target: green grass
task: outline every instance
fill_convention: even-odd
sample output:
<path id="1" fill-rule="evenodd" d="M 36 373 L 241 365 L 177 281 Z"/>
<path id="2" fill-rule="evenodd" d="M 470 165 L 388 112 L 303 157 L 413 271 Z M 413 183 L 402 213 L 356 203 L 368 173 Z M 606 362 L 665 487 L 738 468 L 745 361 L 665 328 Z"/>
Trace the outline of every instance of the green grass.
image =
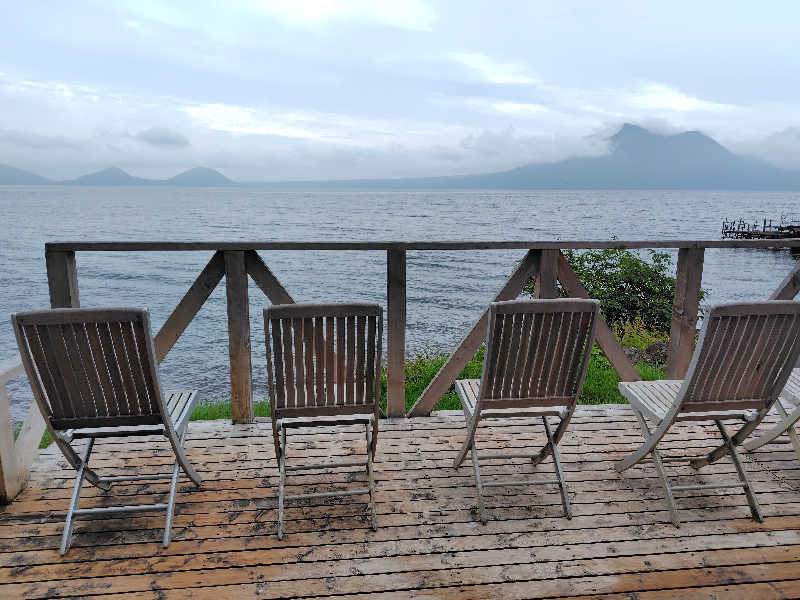
<path id="1" fill-rule="evenodd" d="M 228 419 L 232 419 L 232 412 L 230 400 L 224 400 L 217 402 L 204 402 L 197 405 L 190 416 L 190 421 L 200 421 L 207 420 Z M 270 406 L 268 401 L 256 401 L 254 404 L 254 413 L 255 417 L 270 417 Z"/>
<path id="2" fill-rule="evenodd" d="M 448 359 L 449 355 L 439 352 L 424 351 L 414 356 L 407 358 L 405 369 L 406 386 L 405 393 L 405 400 L 406 410 L 410 409 L 421 395 L 427 386 Z M 480 378 L 483 361 L 484 350 L 482 346 L 458 376 L 459 379 Z M 453 410 L 462 408 L 452 385 L 449 390 L 435 406 L 433 410 Z M 381 406 L 385 411 L 386 403 L 386 373 L 384 368 L 381 381 Z"/>
<path id="3" fill-rule="evenodd" d="M 47 448 L 51 444 L 53 440 L 49 430 L 45 430 L 40 441 L 39 449 Z M 18 436 L 22 426 L 22 424 L 17 424 L 14 428 L 13 432 L 15 441 Z"/>
<path id="4" fill-rule="evenodd" d="M 620 383 L 620 378 L 600 349 L 594 347 L 590 360 L 585 381 L 578 404 L 628 403 L 619 392 L 616 384 Z M 665 372 L 645 363 L 637 363 L 636 368 L 643 380 L 652 380 L 663 379 Z"/>

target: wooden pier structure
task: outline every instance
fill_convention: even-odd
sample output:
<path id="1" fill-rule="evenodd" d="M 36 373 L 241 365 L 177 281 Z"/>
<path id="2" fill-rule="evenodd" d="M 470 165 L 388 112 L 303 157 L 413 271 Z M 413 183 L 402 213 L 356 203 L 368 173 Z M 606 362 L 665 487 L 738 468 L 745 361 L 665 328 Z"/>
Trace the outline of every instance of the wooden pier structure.
<path id="1" fill-rule="evenodd" d="M 477 501 L 471 468 L 452 469 L 452 460 L 465 436 L 462 414 L 430 411 L 485 338 L 486 315 L 473 326 L 415 405 L 405 411 L 406 253 L 420 251 L 520 250 L 519 263 L 495 299 L 512 299 L 533 276 L 538 298 L 555 297 L 559 285 L 568 296 L 585 297 L 587 293 L 560 250 L 603 248 L 670 248 L 678 251 L 668 379 L 685 375 L 694 344 L 705 248 L 799 248 L 800 240 L 706 240 L 435 242 L 63 242 L 46 244 L 45 252 L 52 307 L 80 306 L 76 254 L 95 251 L 146 252 L 196 251 L 210 253 L 209 261 L 155 337 L 157 359 L 162 361 L 217 285 L 225 278 L 229 345 L 233 421 L 192 422 L 185 449 L 205 480 L 199 491 L 185 479 L 178 490 L 172 544 L 165 550 L 160 544 L 164 526 L 160 516 L 105 516 L 77 522 L 71 553 L 59 558 L 58 545 L 74 473 L 54 446 L 37 452 L 44 425 L 35 405 L 15 441 L 10 420 L 6 382 L 22 372 L 15 358 L 0 364 L 0 495 L 9 504 L 0 511 L 0 598 L 212 598 L 585 598 L 656 600 L 671 598 L 800 598 L 800 465 L 786 444 L 771 444 L 744 457 L 766 518 L 763 524 L 751 519 L 744 495 L 705 489 L 681 492 L 682 528 L 673 527 L 652 465 L 617 474 L 612 465 L 642 443 L 628 406 L 579 406 L 560 448 L 575 518 L 565 519 L 558 490 L 496 487 L 485 498 L 490 520 L 485 526 L 476 520 Z M 388 418 L 382 420 L 375 466 L 378 527 L 373 533 L 361 499 L 313 499 L 286 509 L 286 539 L 276 539 L 278 467 L 275 460 L 270 421 L 253 418 L 248 277 L 253 279 L 271 303 L 292 303 L 292 297 L 261 258 L 259 250 L 365 250 L 386 252 Z M 98 468 L 143 475 L 164 470 L 173 460 L 163 438 L 128 440 L 106 438 L 95 445 Z M 498 423 L 480 429 L 477 442 L 488 451 L 524 452 L 541 447 L 545 434 L 541 424 Z M 324 460 L 365 450 L 363 432 L 342 427 L 335 437 L 302 430 L 291 452 Z M 93 487 L 84 490 L 86 506 L 107 506 L 127 494 L 131 504 L 159 502 L 168 484 L 136 482 L 114 488 L 112 497 Z M 304 474 L 291 482 L 307 491 L 321 492 L 364 479 L 364 471 L 339 468 Z M 664 439 L 673 452 L 694 455 L 705 451 L 703 424 L 683 423 Z M 639 378 L 605 322 L 599 322 L 597 340 L 623 381 Z M 690 481 L 707 484 L 730 478 L 734 465 L 726 459 L 701 472 L 677 468 Z M 793 299 L 800 291 L 800 264 L 773 290 L 762 290 L 764 299 Z M 512 458 L 482 466 L 486 473 L 534 474 L 532 463 Z M 761 426 L 768 427 L 778 418 L 772 414 Z"/>
<path id="2" fill-rule="evenodd" d="M 764 218 L 761 223 L 755 222 L 751 223 L 742 219 L 724 220 L 721 231 L 723 239 L 786 239 L 800 237 L 800 216 L 791 216 L 783 215 L 777 224 L 771 219 Z"/>

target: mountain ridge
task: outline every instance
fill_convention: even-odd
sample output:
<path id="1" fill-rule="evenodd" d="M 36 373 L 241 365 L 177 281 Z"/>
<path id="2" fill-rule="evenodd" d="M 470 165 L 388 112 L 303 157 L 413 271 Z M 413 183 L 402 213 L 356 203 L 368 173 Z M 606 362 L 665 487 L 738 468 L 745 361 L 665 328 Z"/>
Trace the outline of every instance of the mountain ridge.
<path id="1" fill-rule="evenodd" d="M 54 184 L 71 185 L 144 185 L 265 187 L 283 189 L 316 188 L 329 189 L 367 188 L 378 189 L 709 189 L 800 190 L 800 171 L 785 170 L 754 158 L 735 154 L 710 137 L 697 130 L 670 134 L 655 133 L 635 124 L 626 123 L 608 140 L 610 151 L 607 155 L 588 157 L 571 157 L 551 163 L 532 163 L 499 172 L 470 175 L 383 179 L 312 180 L 265 182 L 235 182 L 213 168 L 195 167 L 167 179 L 158 180 L 135 177 L 116 167 L 111 167 L 70 180 L 58 182 L 10 166 L 0 165 L 0 185 Z"/>

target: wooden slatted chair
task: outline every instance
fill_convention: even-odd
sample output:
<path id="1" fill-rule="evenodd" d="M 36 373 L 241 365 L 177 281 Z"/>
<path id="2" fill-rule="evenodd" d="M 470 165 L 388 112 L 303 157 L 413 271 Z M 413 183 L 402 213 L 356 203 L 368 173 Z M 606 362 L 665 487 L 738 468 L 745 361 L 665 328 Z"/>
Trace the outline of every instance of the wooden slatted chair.
<path id="1" fill-rule="evenodd" d="M 775 426 L 760 436 L 756 437 L 745 442 L 743 446 L 747 451 L 751 452 L 767 444 L 771 443 L 781 436 L 787 434 L 797 457 L 800 461 L 800 440 L 795 430 L 795 425 L 800 419 L 800 368 L 794 368 L 775 406 L 781 419 Z"/>
<path id="2" fill-rule="evenodd" d="M 702 331 L 685 379 L 644 382 L 620 382 L 619 389 L 628 400 L 640 424 L 645 441 L 639 449 L 615 465 L 616 470 L 621 472 L 644 460 L 652 461 L 663 486 L 672 522 L 681 525 L 672 492 L 684 490 L 743 487 L 753 517 L 760 522 L 763 518 L 759 505 L 736 448 L 759 424 L 778 397 L 800 355 L 800 303 L 787 301 L 770 301 L 759 303 L 716 305 L 705 319 Z M 656 446 L 677 421 L 714 422 L 722 438 L 722 444 L 705 456 L 662 456 Z M 716 484 L 670 485 L 663 467 L 664 462 L 686 462 L 696 470 L 727 455 L 731 457 L 740 481 Z M 730 436 L 722 421 L 729 419 L 743 420 L 743 424 L 734 435 Z M 652 431 L 646 419 L 656 424 Z"/>
<path id="3" fill-rule="evenodd" d="M 62 556 L 70 547 L 74 522 L 77 517 L 164 510 L 166 515 L 163 545 L 168 547 L 180 467 L 197 486 L 202 480 L 187 459 L 183 447 L 189 417 L 197 399 L 197 391 L 170 392 L 163 396 L 160 388 L 148 311 L 131 308 L 103 309 L 61 309 L 13 314 L 12 322 L 24 366 L 36 401 L 54 441 L 77 474 L 64 528 L 60 550 Z M 164 435 L 169 441 L 176 458 L 171 474 L 100 476 L 88 464 L 96 438 Z M 167 503 L 88 508 L 79 508 L 80 493 L 84 480 L 106 491 L 116 483 L 170 479 Z M 81 439 L 89 440 L 81 457 L 77 454 L 70 442 Z"/>
<path id="4" fill-rule="evenodd" d="M 455 469 L 460 466 L 467 453 L 471 451 L 481 523 L 487 520 L 482 490 L 487 487 L 558 484 L 566 517 L 571 518 L 572 513 L 557 446 L 567 428 L 582 388 L 594 340 L 599 304 L 597 300 L 567 299 L 495 302 L 490 305 L 484 363 L 480 380 L 457 380 L 455 385 L 465 416 L 467 435 L 454 463 Z M 481 476 L 475 436 L 479 421 L 486 419 L 505 419 L 517 417 L 541 417 L 548 442 L 537 454 L 506 454 L 483 456 L 484 459 L 530 458 L 535 466 L 552 454 L 556 480 L 503 480 L 485 481 Z M 559 421 L 554 433 L 547 417 L 557 417 Z"/>
<path id="5" fill-rule="evenodd" d="M 376 529 L 375 489 L 373 466 L 378 430 L 378 400 L 379 396 L 382 335 L 382 308 L 375 304 L 300 304 L 272 306 L 264 310 L 265 334 L 271 410 L 275 451 L 279 466 L 278 539 L 284 538 L 284 502 L 288 500 L 369 494 L 372 530 Z M 333 426 L 344 424 L 364 424 L 366 434 L 366 461 L 286 466 L 287 430 L 299 427 Z M 285 495 L 286 473 L 290 472 L 354 466 L 365 466 L 369 488 L 332 492 Z"/>

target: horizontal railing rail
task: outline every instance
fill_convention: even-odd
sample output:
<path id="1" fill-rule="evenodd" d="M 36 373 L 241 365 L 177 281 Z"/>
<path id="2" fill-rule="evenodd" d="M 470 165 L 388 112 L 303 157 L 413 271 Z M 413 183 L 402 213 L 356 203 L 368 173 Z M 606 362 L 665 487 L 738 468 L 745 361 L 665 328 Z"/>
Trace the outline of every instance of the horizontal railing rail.
<path id="1" fill-rule="evenodd" d="M 225 277 L 232 409 L 233 422 L 243 423 L 252 421 L 253 417 L 248 278 L 252 279 L 272 304 L 293 303 L 293 299 L 257 251 L 386 251 L 387 297 L 386 335 L 387 401 L 386 415 L 391 417 L 428 415 L 482 343 L 486 330 L 486 312 L 473 326 L 413 407 L 405 412 L 406 258 L 409 251 L 525 250 L 519 264 L 494 299 L 506 300 L 518 297 L 529 280 L 535 277 L 535 296 L 542 298 L 556 297 L 559 285 L 570 297 L 588 297 L 586 290 L 563 255 L 562 250 L 617 249 L 674 249 L 678 253 L 667 378 L 681 378 L 686 372 L 694 347 L 705 248 L 800 248 L 800 238 L 777 240 L 560 240 L 508 241 L 101 241 L 63 241 L 46 243 L 45 254 L 51 307 L 80 307 L 76 252 L 210 251 L 214 254 L 155 336 L 155 348 L 158 362 L 162 361 L 219 283 Z M 606 322 L 600 319 L 596 339 L 622 380 L 636 380 L 640 377 Z M 800 267 L 799 263 L 770 297 L 776 299 L 793 298 L 800 290 Z M 2 466 L 5 470 L 12 452 L 5 429 L 10 417 L 0 414 Z M 9 499 L 17 488 L 5 484 L 4 492 Z M 18 474 L 21 463 L 13 462 Z"/>
<path id="2" fill-rule="evenodd" d="M 110 241 L 52 242 L 45 244 L 47 251 L 185 251 L 213 250 L 217 251 L 236 250 L 359 250 L 363 251 L 388 250 L 445 250 L 534 249 L 545 250 L 626 248 L 631 249 L 662 248 L 668 249 L 689 248 L 787 248 L 800 247 L 800 237 L 778 240 L 575 240 L 497 241 L 345 241 L 338 242 L 324 241 L 151 241 L 130 241 L 114 242 Z"/>

